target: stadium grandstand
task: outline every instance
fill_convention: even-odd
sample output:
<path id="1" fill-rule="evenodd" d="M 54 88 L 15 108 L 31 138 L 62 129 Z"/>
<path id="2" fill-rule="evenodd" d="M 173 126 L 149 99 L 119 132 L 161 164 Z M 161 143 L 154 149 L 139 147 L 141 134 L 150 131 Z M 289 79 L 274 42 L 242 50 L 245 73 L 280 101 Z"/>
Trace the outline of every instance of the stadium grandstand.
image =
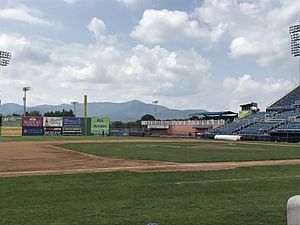
<path id="1" fill-rule="evenodd" d="M 257 103 L 252 102 L 248 104 L 240 105 L 241 109 L 239 113 L 239 117 L 217 128 L 209 130 L 201 136 L 205 138 L 214 138 L 215 135 L 239 135 L 242 140 L 274 141 L 300 142 L 300 86 L 298 86 L 268 107 L 265 112 L 261 112 L 257 106 Z"/>

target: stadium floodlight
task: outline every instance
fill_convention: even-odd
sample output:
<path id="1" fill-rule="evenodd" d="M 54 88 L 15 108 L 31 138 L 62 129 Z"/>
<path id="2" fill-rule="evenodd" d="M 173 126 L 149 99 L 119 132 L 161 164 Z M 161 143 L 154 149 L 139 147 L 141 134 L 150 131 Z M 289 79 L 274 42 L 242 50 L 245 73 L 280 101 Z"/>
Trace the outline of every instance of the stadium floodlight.
<path id="1" fill-rule="evenodd" d="M 291 36 L 291 52 L 294 57 L 299 57 L 299 85 L 300 83 L 300 50 L 300 20 L 298 25 L 294 25 L 289 27 L 289 32 Z"/>
<path id="2" fill-rule="evenodd" d="M 0 51 L 0 66 L 7 66 L 9 64 L 11 57 L 11 53 L 9 52 L 4 51 Z"/>
<path id="3" fill-rule="evenodd" d="M 71 104 L 73 104 L 74 115 L 76 118 L 76 104 L 80 103 L 76 101 L 71 101 Z"/>
<path id="4" fill-rule="evenodd" d="M 26 94 L 28 90 L 29 92 L 30 88 L 31 87 L 23 87 L 24 97 L 23 98 L 24 110 L 23 114 L 25 117 L 26 113 L 26 98 L 27 100 Z"/>
<path id="5" fill-rule="evenodd" d="M 158 101 L 158 100 L 155 100 L 151 102 L 154 104 L 155 110 L 155 117 L 154 115 L 155 119 L 156 120 L 157 107 Z"/>

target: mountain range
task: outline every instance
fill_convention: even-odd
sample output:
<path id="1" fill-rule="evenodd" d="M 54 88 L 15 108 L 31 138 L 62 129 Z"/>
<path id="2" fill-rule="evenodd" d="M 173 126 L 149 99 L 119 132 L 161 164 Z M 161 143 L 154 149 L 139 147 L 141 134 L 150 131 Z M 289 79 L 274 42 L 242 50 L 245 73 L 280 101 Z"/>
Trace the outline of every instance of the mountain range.
<path id="1" fill-rule="evenodd" d="M 197 110 L 186 110 L 170 109 L 161 105 L 147 104 L 143 102 L 136 100 L 126 102 L 122 103 L 102 102 L 88 102 L 88 116 L 109 117 L 113 121 L 135 121 L 140 119 L 143 115 L 148 114 L 155 116 L 155 106 L 156 108 L 156 119 L 185 119 L 189 118 L 191 114 L 206 111 L 201 109 Z M 63 104 L 59 105 L 42 105 L 27 107 L 26 111 L 39 111 L 42 115 L 46 112 L 53 111 L 58 111 L 74 109 L 73 105 L 69 104 Z M 7 103 L 0 106 L 0 114 L 4 115 L 19 114 L 23 114 L 23 106 L 13 103 Z M 80 104 L 76 104 L 76 116 L 83 117 L 84 111 L 84 107 L 82 103 Z"/>

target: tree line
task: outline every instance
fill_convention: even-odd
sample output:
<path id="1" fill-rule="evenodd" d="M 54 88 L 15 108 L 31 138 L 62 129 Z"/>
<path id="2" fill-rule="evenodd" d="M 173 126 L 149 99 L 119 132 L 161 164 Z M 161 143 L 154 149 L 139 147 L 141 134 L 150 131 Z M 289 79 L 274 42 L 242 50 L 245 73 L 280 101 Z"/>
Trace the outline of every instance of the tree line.
<path id="1" fill-rule="evenodd" d="M 39 111 L 33 111 L 27 112 L 26 111 L 25 116 L 36 116 L 53 117 L 75 117 L 73 110 L 69 109 L 71 110 L 64 110 L 64 109 L 61 111 L 52 111 L 46 112 L 42 115 Z M 21 116 L 23 115 L 17 114 L 13 113 L 15 114 L 10 115 L 13 116 Z"/>

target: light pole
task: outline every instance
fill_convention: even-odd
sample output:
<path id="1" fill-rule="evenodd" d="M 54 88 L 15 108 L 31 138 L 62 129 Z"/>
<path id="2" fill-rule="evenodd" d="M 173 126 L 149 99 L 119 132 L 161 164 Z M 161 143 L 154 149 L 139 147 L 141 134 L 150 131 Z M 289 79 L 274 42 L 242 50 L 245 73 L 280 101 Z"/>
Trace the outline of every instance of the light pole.
<path id="1" fill-rule="evenodd" d="M 75 118 L 76 116 L 76 104 L 80 103 L 76 101 L 71 101 L 71 104 L 73 104 L 74 116 Z"/>
<path id="2" fill-rule="evenodd" d="M 6 51 L 0 51 L 0 66 L 7 66 L 9 64 L 11 57 L 11 53 Z M 0 100 L 0 109 L 1 107 L 1 98 Z M 1 116 L 1 112 L 0 114 Z"/>
<path id="3" fill-rule="evenodd" d="M 9 52 L 4 51 L 0 51 L 0 66 L 7 66 L 9 64 L 11 57 L 11 53 Z"/>
<path id="4" fill-rule="evenodd" d="M 154 104 L 155 110 L 155 117 L 154 115 L 156 121 L 157 106 L 158 100 L 155 100 L 151 102 Z"/>
<path id="5" fill-rule="evenodd" d="M 23 87 L 24 95 L 23 99 L 24 109 L 23 116 L 27 115 L 26 114 L 26 98 L 27 100 L 26 95 L 27 91 L 31 90 L 30 89 L 30 87 Z"/>
<path id="6" fill-rule="evenodd" d="M 289 27 L 289 32 L 291 36 L 291 52 L 294 57 L 299 57 L 299 86 L 300 84 L 300 51 L 300 21 L 298 25 L 294 25 Z"/>

